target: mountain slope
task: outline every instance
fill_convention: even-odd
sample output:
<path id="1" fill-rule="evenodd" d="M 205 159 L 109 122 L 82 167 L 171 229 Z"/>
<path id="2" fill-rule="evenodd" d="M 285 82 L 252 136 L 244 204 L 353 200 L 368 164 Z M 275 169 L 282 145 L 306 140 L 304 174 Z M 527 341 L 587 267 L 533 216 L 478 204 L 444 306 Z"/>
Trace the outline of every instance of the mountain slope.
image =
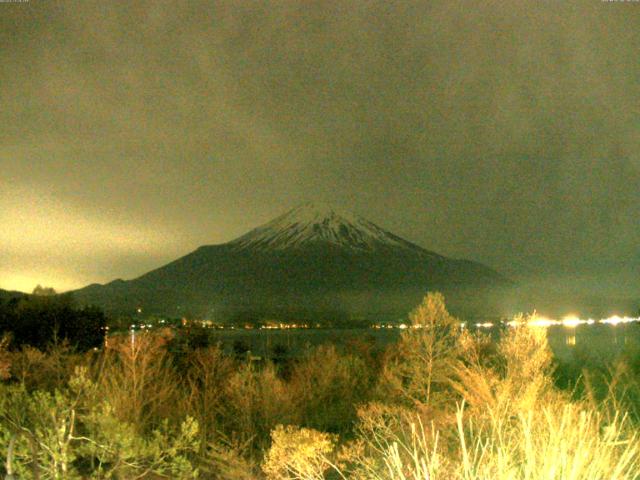
<path id="1" fill-rule="evenodd" d="M 97 304 L 111 311 L 130 312 L 139 307 L 148 312 L 177 316 L 185 314 L 223 319 L 232 317 L 327 318 L 368 318 L 377 316 L 394 317 L 405 314 L 427 290 L 443 290 L 454 303 L 457 297 L 479 298 L 490 288 L 506 286 L 509 282 L 490 268 L 470 261 L 450 259 L 427 250 L 390 233 L 361 217 L 340 211 L 328 205 L 305 204 L 226 244 L 201 247 L 187 255 L 131 281 L 120 280 L 104 285 L 92 285 L 75 292 L 75 296 L 83 301 Z"/>

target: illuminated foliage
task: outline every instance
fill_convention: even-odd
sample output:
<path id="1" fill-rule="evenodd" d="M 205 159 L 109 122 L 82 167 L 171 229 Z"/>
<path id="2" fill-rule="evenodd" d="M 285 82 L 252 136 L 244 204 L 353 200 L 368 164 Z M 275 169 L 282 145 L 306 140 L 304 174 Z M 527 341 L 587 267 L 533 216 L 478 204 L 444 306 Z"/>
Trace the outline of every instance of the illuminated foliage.
<path id="1" fill-rule="evenodd" d="M 151 332 L 112 336 L 101 351 L 79 352 L 62 343 L 43 351 L 30 347 L 12 351 L 0 342 L 0 362 L 4 379 L 0 384 L 0 451 L 12 473 L 26 479 L 119 479 L 196 478 L 223 480 L 336 480 L 580 480 L 596 478 L 637 480 L 640 458 L 637 433 L 638 369 L 628 360 L 609 375 L 587 375 L 582 389 L 566 392 L 554 385 L 554 363 L 544 330 L 531 317 L 518 317 L 498 341 L 460 328 L 457 320 L 447 313 L 441 294 L 429 294 L 410 317 L 411 323 L 388 353 L 375 358 L 370 350 L 328 345 L 307 349 L 299 356 L 280 364 L 227 354 L 219 347 L 198 348 L 194 345 L 172 352 L 167 335 Z"/>
<path id="2" fill-rule="evenodd" d="M 460 330 L 459 321 L 449 314 L 445 307 L 444 298 L 441 293 L 428 293 L 420 305 L 410 314 L 411 328 L 404 330 L 398 343 L 393 350 L 383 372 L 380 397 L 398 399 L 409 405 L 421 408 L 434 408 L 439 404 L 450 402 L 450 384 L 454 363 L 459 354 L 459 342 Z"/>
<path id="3" fill-rule="evenodd" d="M 314 430 L 292 426 L 286 426 L 278 425 L 271 433 L 272 445 L 266 456 L 263 468 L 269 480 L 321 480 L 325 478 L 324 474 L 333 464 L 329 458 L 333 451 L 337 438 L 332 435 Z"/>
<path id="4" fill-rule="evenodd" d="M 13 461 L 22 478 L 40 478 L 65 480 L 78 478 L 141 478 L 152 472 L 178 478 L 193 478 L 197 473 L 189 461 L 188 454 L 197 449 L 197 423 L 188 417 L 176 430 L 164 422 L 147 436 L 140 436 L 132 425 L 118 420 L 112 407 L 98 396 L 96 386 L 88 379 L 86 370 L 79 367 L 66 386 L 51 393 L 42 391 L 28 392 L 23 385 L 4 387 L 0 405 L 0 420 L 4 437 L 18 439 Z"/>

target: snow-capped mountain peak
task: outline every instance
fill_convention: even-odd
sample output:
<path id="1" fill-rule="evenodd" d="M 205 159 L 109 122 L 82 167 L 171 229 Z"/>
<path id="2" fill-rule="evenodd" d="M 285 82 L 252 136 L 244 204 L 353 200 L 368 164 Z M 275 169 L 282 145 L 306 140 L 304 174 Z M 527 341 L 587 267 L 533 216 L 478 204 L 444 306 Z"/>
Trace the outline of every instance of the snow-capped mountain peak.
<path id="1" fill-rule="evenodd" d="M 229 243 L 238 249 L 253 248 L 264 250 L 282 250 L 322 244 L 327 244 L 362 251 L 369 251 L 387 247 L 415 250 L 423 249 L 390 233 L 356 214 L 340 210 L 330 204 L 309 202 L 299 206 Z"/>

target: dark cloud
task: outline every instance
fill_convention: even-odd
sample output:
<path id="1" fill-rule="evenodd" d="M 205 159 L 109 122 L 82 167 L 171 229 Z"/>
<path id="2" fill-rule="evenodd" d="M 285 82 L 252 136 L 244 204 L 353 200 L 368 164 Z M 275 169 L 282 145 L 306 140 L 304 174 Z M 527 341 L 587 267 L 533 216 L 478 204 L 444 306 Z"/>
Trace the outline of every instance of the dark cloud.
<path id="1" fill-rule="evenodd" d="M 209 2 L 141 1 L 131 3 L 87 1 L 32 2 L 0 5 L 0 176 L 13 194 L 0 196 L 6 251 L 0 287 L 22 287 L 30 281 L 73 286 L 140 274 L 151 266 L 203 244 L 226 241 L 305 199 L 326 200 L 356 211 L 400 234 L 440 253 L 483 261 L 516 278 L 547 275 L 615 279 L 637 293 L 638 287 L 616 272 L 637 272 L 640 210 L 640 86 L 638 6 L 633 3 L 590 1 L 520 1 L 510 2 L 426 1 Z M 43 249 L 63 249 L 73 261 L 53 275 L 44 267 L 45 255 L 39 267 L 21 260 L 35 242 Z M 14 213 L 43 202 L 70 213 L 43 226 L 41 216 Z M 66 238 L 47 233 L 68 231 Z"/>

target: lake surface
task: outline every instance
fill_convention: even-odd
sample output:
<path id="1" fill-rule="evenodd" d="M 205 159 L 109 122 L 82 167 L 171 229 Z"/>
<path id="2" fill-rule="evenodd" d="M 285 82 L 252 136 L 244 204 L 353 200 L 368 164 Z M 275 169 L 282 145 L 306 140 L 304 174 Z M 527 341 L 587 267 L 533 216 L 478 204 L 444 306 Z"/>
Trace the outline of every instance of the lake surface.
<path id="1" fill-rule="evenodd" d="M 226 352 L 249 350 L 256 356 L 272 356 L 275 350 L 286 356 L 298 356 L 307 348 L 327 343 L 331 343 L 347 351 L 358 342 L 365 342 L 381 349 L 392 343 L 397 341 L 403 330 L 398 328 L 387 329 L 360 328 L 354 329 L 241 329 L 210 330 L 211 340 L 220 343 Z M 584 324 L 570 327 L 559 325 L 546 327 L 550 347 L 560 363 L 586 362 L 605 363 L 614 360 L 622 354 L 640 356 L 640 323 L 635 322 L 614 325 L 608 324 Z M 502 326 L 480 329 L 489 333 L 496 339 L 509 327 Z"/>

